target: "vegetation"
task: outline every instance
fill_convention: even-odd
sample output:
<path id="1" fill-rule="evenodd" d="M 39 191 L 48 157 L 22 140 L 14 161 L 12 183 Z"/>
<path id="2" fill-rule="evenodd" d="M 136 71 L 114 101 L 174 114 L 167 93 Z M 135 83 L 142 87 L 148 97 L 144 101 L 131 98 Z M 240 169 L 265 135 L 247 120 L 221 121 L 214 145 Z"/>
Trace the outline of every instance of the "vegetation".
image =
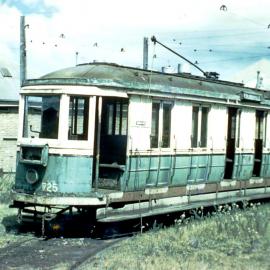
<path id="1" fill-rule="evenodd" d="M 18 241 L 25 238 L 25 235 L 21 235 L 17 233 L 18 226 L 16 218 L 17 210 L 18 209 L 9 209 L 8 205 L 10 201 L 10 194 L 11 188 L 14 183 L 14 175 L 12 174 L 4 174 L 0 179 L 0 248 L 2 248 L 10 244 L 10 243 Z"/>
<path id="2" fill-rule="evenodd" d="M 7 204 L 0 204 L 0 248 L 1 248 L 5 247 L 14 242 L 25 240 L 27 236 L 24 234 L 18 234 L 18 226 L 16 218 L 17 210 L 15 209 L 10 209 Z M 0 269 L 1 267 L 1 262 L 0 264 Z"/>
<path id="3" fill-rule="evenodd" d="M 191 216 L 187 217 L 183 214 L 176 220 L 173 226 L 166 228 L 154 228 L 148 232 L 123 241 L 91 258 L 78 267 L 80 269 L 108 269 L 112 270 L 117 269 L 145 269 L 149 270 L 168 269 L 250 269 L 269 269 L 270 260 L 270 211 L 270 203 L 262 205 L 258 204 L 251 204 L 243 210 L 239 208 L 236 204 L 217 207 L 216 211 L 206 215 L 202 208 L 193 212 Z M 0 203 L 4 201 L 5 203 L 0 204 L 0 248 L 5 247 L 17 241 L 22 241 L 31 236 L 26 234 L 18 234 L 17 230 L 16 217 L 17 210 L 8 208 L 8 204 L 9 199 L 8 195 L 13 181 L 13 177 L 7 177 L 0 182 Z M 54 269 L 68 269 L 69 266 L 59 263 Z"/>
<path id="4" fill-rule="evenodd" d="M 1 175 L 0 180 L 0 203 L 8 203 L 10 200 L 10 193 L 12 186 L 14 183 L 14 174 L 10 173 L 11 174 L 7 174 Z"/>
<path id="5" fill-rule="evenodd" d="M 215 212 L 205 218 L 201 209 L 197 210 L 191 218 L 184 218 L 184 214 L 177 220 L 175 225 L 169 228 L 154 230 L 127 240 L 101 253 L 80 266 L 80 269 L 154 269 L 265 269 L 269 269 L 270 261 L 269 253 L 270 249 L 270 205 L 252 205 L 244 211 L 239 209 L 237 204 L 230 206 L 219 207 Z"/>

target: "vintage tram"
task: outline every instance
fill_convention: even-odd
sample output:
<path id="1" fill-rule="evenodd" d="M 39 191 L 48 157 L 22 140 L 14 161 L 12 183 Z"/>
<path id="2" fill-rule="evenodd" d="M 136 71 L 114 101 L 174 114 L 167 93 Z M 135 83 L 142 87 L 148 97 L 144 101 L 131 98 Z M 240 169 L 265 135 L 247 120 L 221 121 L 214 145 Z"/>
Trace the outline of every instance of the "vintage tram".
<path id="1" fill-rule="evenodd" d="M 128 219 L 189 209 L 201 206 L 205 206 L 270 197 L 270 93 L 260 89 L 247 88 L 240 84 L 181 73 L 171 74 L 107 63 L 95 63 L 83 64 L 50 73 L 38 79 L 25 80 L 20 96 L 16 180 L 12 192 L 13 206 L 18 208 L 21 217 L 44 218 L 51 219 L 73 209 L 87 212 L 92 220 L 111 221 Z"/>

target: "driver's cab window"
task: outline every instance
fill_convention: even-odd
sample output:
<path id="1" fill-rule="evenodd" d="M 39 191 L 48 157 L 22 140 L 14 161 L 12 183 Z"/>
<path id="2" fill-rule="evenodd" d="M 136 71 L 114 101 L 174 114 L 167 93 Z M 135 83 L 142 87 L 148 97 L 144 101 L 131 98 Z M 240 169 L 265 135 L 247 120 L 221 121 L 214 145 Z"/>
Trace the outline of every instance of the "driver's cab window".
<path id="1" fill-rule="evenodd" d="M 69 109 L 69 124 L 68 139 L 71 140 L 87 140 L 88 136 L 88 130 L 89 108 L 89 97 L 74 96 L 70 96 Z"/>
<path id="2" fill-rule="evenodd" d="M 23 134 L 23 138 L 32 138 L 53 139 L 58 139 L 59 119 L 60 98 L 61 97 L 57 95 L 53 96 L 43 96 L 26 96 L 25 99 L 24 117 Z"/>

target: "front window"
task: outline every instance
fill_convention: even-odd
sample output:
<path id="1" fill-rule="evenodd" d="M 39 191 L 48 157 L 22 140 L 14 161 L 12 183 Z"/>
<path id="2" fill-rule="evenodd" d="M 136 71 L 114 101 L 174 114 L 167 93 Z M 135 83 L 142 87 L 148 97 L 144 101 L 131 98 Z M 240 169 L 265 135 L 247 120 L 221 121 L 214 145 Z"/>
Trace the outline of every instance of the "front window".
<path id="1" fill-rule="evenodd" d="M 72 96 L 70 97 L 69 110 L 69 126 L 68 139 L 71 140 L 87 140 L 88 134 L 88 128 L 89 106 L 89 98 L 82 97 L 76 96 Z"/>
<path id="2" fill-rule="evenodd" d="M 25 99 L 24 125 L 23 128 L 23 137 L 28 138 L 38 138 L 57 139 L 58 137 L 59 118 L 60 96 L 26 96 Z"/>

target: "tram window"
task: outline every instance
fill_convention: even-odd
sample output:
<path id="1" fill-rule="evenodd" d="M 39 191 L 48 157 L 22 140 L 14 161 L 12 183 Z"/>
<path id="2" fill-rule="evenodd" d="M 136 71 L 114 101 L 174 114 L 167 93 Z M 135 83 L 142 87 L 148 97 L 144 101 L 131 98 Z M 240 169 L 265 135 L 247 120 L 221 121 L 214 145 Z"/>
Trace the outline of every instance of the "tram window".
<path id="1" fill-rule="evenodd" d="M 152 105 L 152 115 L 151 136 L 151 148 L 155 148 L 159 147 L 159 145 L 164 148 L 166 148 L 170 147 L 171 124 L 171 112 L 172 104 L 163 102 L 164 101 L 159 101 L 161 102 L 153 102 Z"/>
<path id="2" fill-rule="evenodd" d="M 207 137 L 208 117 L 209 107 L 199 106 L 193 106 L 192 113 L 192 127 L 191 142 L 191 146 L 192 148 L 203 147 L 207 147 Z"/>
<path id="3" fill-rule="evenodd" d="M 107 104 L 107 134 L 109 135 L 113 135 L 113 122 L 114 112 L 114 108 L 113 104 Z"/>
<path id="4" fill-rule="evenodd" d="M 237 113 L 237 130 L 236 139 L 237 139 L 236 143 L 236 147 L 240 147 L 240 136 L 241 120 L 241 112 L 242 114 L 241 110 L 238 110 Z"/>
<path id="5" fill-rule="evenodd" d="M 128 108 L 128 104 L 121 101 L 110 101 L 105 105 L 107 106 L 106 113 L 106 131 L 107 135 L 127 135 L 127 128 Z"/>
<path id="6" fill-rule="evenodd" d="M 163 125 L 162 142 L 162 147 L 166 148 L 170 147 L 170 142 L 171 124 L 171 104 L 165 103 L 163 105 Z"/>
<path id="7" fill-rule="evenodd" d="M 25 99 L 25 109 L 24 118 L 23 133 L 23 137 L 29 138 L 29 137 L 33 138 L 35 137 L 53 139 L 57 139 L 58 137 L 59 116 L 60 96 L 27 96 Z"/>
<path id="8" fill-rule="evenodd" d="M 89 98 L 75 96 L 71 96 L 70 98 L 69 109 L 69 128 L 68 139 L 71 140 L 87 140 L 88 134 L 88 125 L 89 103 Z"/>
<path id="9" fill-rule="evenodd" d="M 152 106 L 152 118 L 151 135 L 151 148 L 156 148 L 158 147 L 158 143 L 159 127 L 159 116 L 160 104 L 158 103 L 153 103 Z"/>
<path id="10" fill-rule="evenodd" d="M 201 110 L 201 137 L 200 146 L 203 147 L 207 147 L 207 133 L 208 117 L 208 108 L 206 107 L 202 107 Z"/>
<path id="11" fill-rule="evenodd" d="M 197 146 L 198 138 L 198 119 L 199 111 L 199 107 L 193 107 L 192 116 L 192 132 L 191 143 L 191 147 L 197 147 L 198 145 Z"/>
<path id="12" fill-rule="evenodd" d="M 256 126 L 255 135 L 255 139 L 259 139 L 263 141 L 263 145 L 265 148 L 266 144 L 266 140 L 267 124 L 267 112 L 261 111 L 257 111 L 256 114 Z"/>
<path id="13" fill-rule="evenodd" d="M 264 114 L 264 132 L 263 139 L 264 147 L 266 147 L 266 143 L 267 139 L 266 141 L 267 135 L 267 120 L 268 114 L 266 111 Z"/>
<path id="14" fill-rule="evenodd" d="M 128 104 L 124 103 L 126 104 L 122 104 L 122 108 L 121 123 L 121 134 L 123 135 L 127 135 L 128 121 L 127 122 L 128 116 Z"/>
<path id="15" fill-rule="evenodd" d="M 236 135 L 236 114 L 233 114 L 231 118 L 231 130 L 230 134 L 231 132 L 230 137 L 231 139 L 235 139 Z"/>

